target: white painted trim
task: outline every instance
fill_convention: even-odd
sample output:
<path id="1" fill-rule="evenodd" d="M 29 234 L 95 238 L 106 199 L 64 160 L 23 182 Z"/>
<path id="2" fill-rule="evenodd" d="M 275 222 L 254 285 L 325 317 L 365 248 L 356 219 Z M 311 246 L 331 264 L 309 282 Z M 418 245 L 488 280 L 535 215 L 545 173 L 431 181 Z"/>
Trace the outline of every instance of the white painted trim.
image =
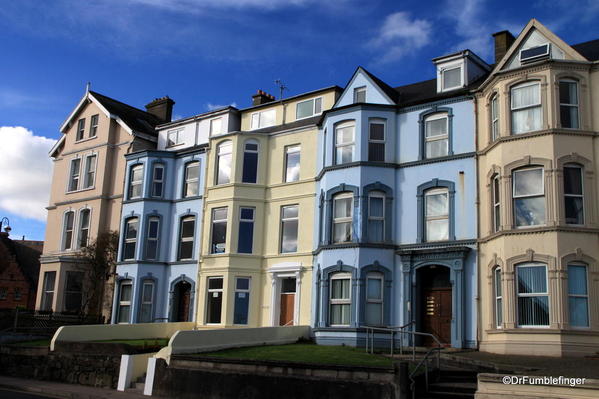
<path id="1" fill-rule="evenodd" d="M 337 108 L 338 104 L 341 99 L 345 95 L 347 90 L 351 87 L 356 78 L 359 74 L 363 74 L 370 84 L 377 89 L 382 96 L 387 100 L 388 100 L 389 104 L 397 104 L 393 100 L 389 98 L 385 92 L 381 89 L 379 85 L 375 83 L 365 71 L 362 67 L 358 67 L 354 74 L 347 85 L 344 89 L 335 103 L 331 108 L 332 109 Z M 353 94 L 353 89 L 352 92 L 352 104 L 354 99 Z"/>

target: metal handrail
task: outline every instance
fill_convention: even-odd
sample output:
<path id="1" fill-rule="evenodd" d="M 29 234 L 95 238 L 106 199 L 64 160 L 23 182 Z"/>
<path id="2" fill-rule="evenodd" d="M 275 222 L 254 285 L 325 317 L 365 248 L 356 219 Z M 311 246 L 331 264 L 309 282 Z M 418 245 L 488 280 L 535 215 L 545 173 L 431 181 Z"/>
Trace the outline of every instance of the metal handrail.
<path id="1" fill-rule="evenodd" d="M 440 370 L 440 352 L 443 347 L 441 343 L 438 338 L 434 335 L 429 333 L 415 332 L 406 332 L 415 335 L 428 336 L 434 339 L 437 343 L 437 347 L 430 348 L 414 369 L 409 375 L 409 378 L 411 381 L 410 387 L 412 392 L 412 398 L 415 399 L 415 385 L 416 381 L 414 377 L 417 372 L 424 363 L 425 371 L 425 387 L 428 392 L 429 383 L 428 372 L 429 374 L 428 365 L 428 359 L 430 355 L 434 352 L 437 354 L 436 359 L 436 368 Z M 413 352 L 413 359 L 415 356 Z"/>

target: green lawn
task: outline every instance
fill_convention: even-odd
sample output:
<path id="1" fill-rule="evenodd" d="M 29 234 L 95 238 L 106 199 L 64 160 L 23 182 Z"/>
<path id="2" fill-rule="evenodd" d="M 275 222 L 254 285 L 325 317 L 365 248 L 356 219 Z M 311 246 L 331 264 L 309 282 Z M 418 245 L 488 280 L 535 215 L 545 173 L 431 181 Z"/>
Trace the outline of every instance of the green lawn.
<path id="1" fill-rule="evenodd" d="M 341 346 L 324 346 L 313 344 L 296 344 L 238 348 L 206 353 L 197 354 L 197 356 L 216 357 L 230 359 L 261 360 L 319 364 L 338 365 L 365 366 L 386 367 L 392 367 L 392 360 L 380 355 L 366 353 L 364 349 Z"/>
<path id="2" fill-rule="evenodd" d="M 21 342 L 15 343 L 11 345 L 19 346 L 36 347 L 46 346 L 50 346 L 50 339 L 43 339 L 41 340 L 37 340 Z"/>
<path id="3" fill-rule="evenodd" d="M 96 341 L 94 342 L 109 343 L 116 343 L 125 344 L 138 347 L 159 346 L 163 347 L 168 345 L 169 339 L 165 338 L 152 338 L 150 339 L 142 339 L 120 340 L 110 340 Z"/>

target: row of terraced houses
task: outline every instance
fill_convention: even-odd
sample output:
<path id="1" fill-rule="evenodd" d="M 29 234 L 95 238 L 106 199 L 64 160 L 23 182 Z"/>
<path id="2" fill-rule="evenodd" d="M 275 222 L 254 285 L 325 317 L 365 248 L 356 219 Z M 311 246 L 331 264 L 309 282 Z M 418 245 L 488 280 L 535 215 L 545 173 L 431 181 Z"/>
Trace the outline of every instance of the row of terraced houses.
<path id="1" fill-rule="evenodd" d="M 533 18 L 516 38 L 506 31 L 495 33 L 495 63 L 490 65 L 468 49 L 434 59 L 436 78 L 394 88 L 359 66 L 345 87 L 332 86 L 279 100 L 259 90 L 248 108 L 226 107 L 172 122 L 173 101 L 167 97 L 153 100 L 144 111 L 88 90 L 61 127 L 62 137 L 52 150 L 54 173 L 37 303 L 38 310 L 79 311 L 88 286 L 104 284 L 103 313 L 113 323 L 142 323 L 192 321 L 203 327 L 310 325 L 317 343 L 359 345 L 365 338 L 364 326 L 410 326 L 411 330 L 432 333 L 448 346 L 511 354 L 580 355 L 599 350 L 599 186 L 595 176 L 599 171 L 599 40 L 570 46 Z M 104 231 L 119 231 L 117 271 L 104 281 L 86 281 L 78 251 Z"/>

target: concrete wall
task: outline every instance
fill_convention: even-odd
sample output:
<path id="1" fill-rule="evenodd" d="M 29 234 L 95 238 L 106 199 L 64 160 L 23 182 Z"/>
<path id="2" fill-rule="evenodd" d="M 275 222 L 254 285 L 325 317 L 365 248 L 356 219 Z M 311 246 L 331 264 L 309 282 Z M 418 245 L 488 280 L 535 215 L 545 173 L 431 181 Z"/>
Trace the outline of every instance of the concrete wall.
<path id="1" fill-rule="evenodd" d="M 497 374 L 490 374 L 482 373 L 478 375 L 478 388 L 475 395 L 475 399 L 529 399 L 533 398 L 546 399 L 558 398 L 579 399 L 586 399 L 597 398 L 599 394 L 599 380 L 589 379 L 578 379 L 585 381 L 575 386 L 571 386 L 568 384 L 546 385 L 532 385 L 527 383 L 521 384 L 503 384 L 503 378 L 516 376 L 508 376 Z"/>

